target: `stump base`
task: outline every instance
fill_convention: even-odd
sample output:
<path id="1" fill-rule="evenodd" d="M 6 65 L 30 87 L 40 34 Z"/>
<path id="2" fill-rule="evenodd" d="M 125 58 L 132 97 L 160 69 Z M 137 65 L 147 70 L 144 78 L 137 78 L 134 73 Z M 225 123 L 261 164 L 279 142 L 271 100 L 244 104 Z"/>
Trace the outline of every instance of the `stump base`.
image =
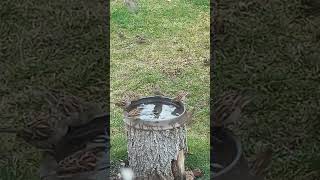
<path id="1" fill-rule="evenodd" d="M 180 127 L 162 131 L 157 131 L 137 129 L 127 125 L 128 149 L 129 165 L 133 170 L 137 179 L 146 180 L 148 179 L 153 180 L 165 180 L 184 179 L 184 152 L 187 146 L 186 143 L 186 130 L 185 126 Z"/>

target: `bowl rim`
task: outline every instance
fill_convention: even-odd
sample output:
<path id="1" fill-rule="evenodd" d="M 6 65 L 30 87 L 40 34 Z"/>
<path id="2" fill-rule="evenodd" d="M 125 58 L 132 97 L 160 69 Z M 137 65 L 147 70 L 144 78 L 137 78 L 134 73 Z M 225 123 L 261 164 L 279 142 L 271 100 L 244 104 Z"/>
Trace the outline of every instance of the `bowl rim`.
<path id="1" fill-rule="evenodd" d="M 218 177 L 223 175 L 230 171 L 231 169 L 235 167 L 238 162 L 239 162 L 242 155 L 242 147 L 240 141 L 232 132 L 228 131 L 226 131 L 227 136 L 231 137 L 231 138 L 234 142 L 237 149 L 236 155 L 232 162 L 226 167 L 222 170 L 217 173 L 212 175 L 212 177 Z"/>
<path id="2" fill-rule="evenodd" d="M 179 102 L 179 104 L 183 110 L 181 114 L 178 116 L 164 120 L 158 121 L 140 121 L 132 125 L 132 120 L 130 117 L 129 119 L 126 111 L 123 112 L 124 116 L 124 117 L 123 121 L 129 126 L 133 127 L 137 129 L 146 130 L 166 130 L 180 127 L 184 125 L 182 125 L 178 123 L 172 123 L 174 122 L 178 122 L 180 119 L 185 118 L 186 114 L 186 106 L 183 102 Z M 172 102 L 173 98 L 172 98 L 165 96 L 161 96 L 157 95 L 155 96 L 146 96 L 134 101 L 135 102 L 137 102 L 146 99 L 158 98 L 159 99 L 164 99 L 168 102 Z"/>

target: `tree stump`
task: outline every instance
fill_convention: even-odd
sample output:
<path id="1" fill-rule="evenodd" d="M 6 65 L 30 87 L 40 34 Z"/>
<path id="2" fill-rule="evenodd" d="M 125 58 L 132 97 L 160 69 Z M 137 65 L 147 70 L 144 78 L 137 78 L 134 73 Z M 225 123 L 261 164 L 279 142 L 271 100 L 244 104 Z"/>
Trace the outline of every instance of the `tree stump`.
<path id="1" fill-rule="evenodd" d="M 185 179 L 184 157 L 187 146 L 186 142 L 187 134 L 185 125 L 182 123 L 187 116 L 184 107 L 182 103 L 174 104 L 171 99 L 158 96 L 154 97 L 148 97 L 131 103 L 128 112 L 142 103 L 158 103 L 160 102 L 166 104 L 170 103 L 177 107 L 179 112 L 177 117 L 153 121 L 147 121 L 140 119 L 130 119 L 126 113 L 125 118 L 128 143 L 128 149 L 129 165 L 134 171 L 136 179 L 141 180 L 178 180 Z"/>

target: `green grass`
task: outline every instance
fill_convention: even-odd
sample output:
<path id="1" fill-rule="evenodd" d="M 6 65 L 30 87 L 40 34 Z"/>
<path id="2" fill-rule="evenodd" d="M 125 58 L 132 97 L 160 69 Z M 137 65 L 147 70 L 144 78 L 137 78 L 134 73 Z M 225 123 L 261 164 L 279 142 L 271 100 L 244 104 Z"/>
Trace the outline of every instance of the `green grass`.
<path id="1" fill-rule="evenodd" d="M 186 165 L 191 168 L 200 168 L 205 174 L 204 179 L 209 179 L 209 80 L 209 67 L 203 66 L 203 60 L 209 57 L 209 36 L 210 26 L 209 1 L 172 0 L 171 2 L 165 1 L 152 1 L 140 0 L 140 9 L 137 14 L 129 13 L 126 7 L 119 1 L 111 1 L 111 101 L 114 102 L 121 99 L 127 93 L 136 93 L 145 96 L 152 94 L 152 88 L 158 83 L 164 93 L 170 96 L 174 96 L 179 91 L 184 90 L 190 93 L 187 102 L 188 109 L 193 107 L 198 109 L 194 115 L 195 123 L 188 131 L 189 148 L 193 155 L 187 156 Z M 123 118 L 121 110 L 111 104 L 111 143 L 112 147 L 111 155 L 111 159 L 115 164 L 120 160 L 126 159 L 127 153 L 126 137 L 123 128 Z M 143 44 L 137 44 L 135 37 L 138 35 L 146 38 L 147 43 Z M 125 39 L 120 38 L 117 34 L 120 32 L 124 33 Z"/>
<path id="2" fill-rule="evenodd" d="M 320 151 L 319 132 L 319 65 L 319 17 L 307 17 L 302 8 L 300 1 L 280 1 L 274 0 L 268 1 L 261 1 L 245 0 L 240 2 L 227 0 L 220 3 L 219 12 L 224 21 L 226 34 L 217 34 L 217 48 L 216 52 L 217 58 L 215 86 L 217 94 L 227 89 L 249 89 L 256 93 L 257 97 L 248 107 L 245 111 L 240 130 L 236 130 L 242 141 L 245 152 L 248 156 L 252 156 L 262 146 L 271 144 L 275 152 L 272 164 L 267 179 L 274 180 L 285 180 L 290 179 L 299 180 L 320 178 L 306 176 L 311 170 L 306 160 L 316 155 Z"/>
<path id="3" fill-rule="evenodd" d="M 97 1 L 88 3 L 87 1 L 64 1 L 60 0 L 47 2 L 47 1 L 30 0 L 26 1 L 9 0 L 0 2 L 0 82 L 0 127 L 20 127 L 25 122 L 31 120 L 27 118 L 30 112 L 38 111 L 39 107 L 34 102 L 28 91 L 29 87 L 43 86 L 60 89 L 81 97 L 87 100 L 102 103 L 105 107 L 108 103 L 105 97 L 106 89 L 105 47 L 105 40 L 107 35 L 104 35 L 102 31 L 104 20 L 103 14 L 104 12 L 103 6 Z M 40 157 L 40 153 L 35 149 L 20 140 L 16 139 L 14 135 L 5 135 L 1 133 L 0 144 L 0 180 L 34 180 L 39 179 L 38 170 Z"/>

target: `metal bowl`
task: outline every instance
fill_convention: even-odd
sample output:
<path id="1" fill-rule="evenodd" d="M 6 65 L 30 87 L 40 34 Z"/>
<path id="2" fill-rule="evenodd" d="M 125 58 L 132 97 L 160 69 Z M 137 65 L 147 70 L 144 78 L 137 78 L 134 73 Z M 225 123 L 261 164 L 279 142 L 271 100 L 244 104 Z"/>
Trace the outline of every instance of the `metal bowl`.
<path id="1" fill-rule="evenodd" d="M 171 118 L 154 121 L 138 120 L 133 120 L 131 117 L 130 119 L 125 111 L 124 114 L 124 121 L 128 126 L 143 130 L 165 130 L 179 127 L 182 126 L 178 123 L 183 119 L 186 118 L 186 112 L 185 105 L 181 102 L 174 102 L 173 103 L 172 98 L 160 96 L 151 96 L 147 97 L 144 97 L 138 100 L 134 101 L 132 101 L 128 108 L 128 112 L 142 104 L 146 104 L 157 103 L 172 105 L 176 107 L 179 112 L 179 115 L 175 117 Z"/>
<path id="2" fill-rule="evenodd" d="M 214 130 L 214 136 L 223 142 L 213 141 L 211 145 L 212 146 L 211 155 L 212 162 L 216 163 L 221 164 L 224 168 L 216 173 L 212 173 L 211 177 L 216 180 L 230 180 L 234 179 L 241 180 L 246 180 L 250 179 L 248 164 L 245 158 L 244 158 L 240 141 L 237 139 L 231 131 L 225 129 L 221 129 L 217 131 Z"/>

